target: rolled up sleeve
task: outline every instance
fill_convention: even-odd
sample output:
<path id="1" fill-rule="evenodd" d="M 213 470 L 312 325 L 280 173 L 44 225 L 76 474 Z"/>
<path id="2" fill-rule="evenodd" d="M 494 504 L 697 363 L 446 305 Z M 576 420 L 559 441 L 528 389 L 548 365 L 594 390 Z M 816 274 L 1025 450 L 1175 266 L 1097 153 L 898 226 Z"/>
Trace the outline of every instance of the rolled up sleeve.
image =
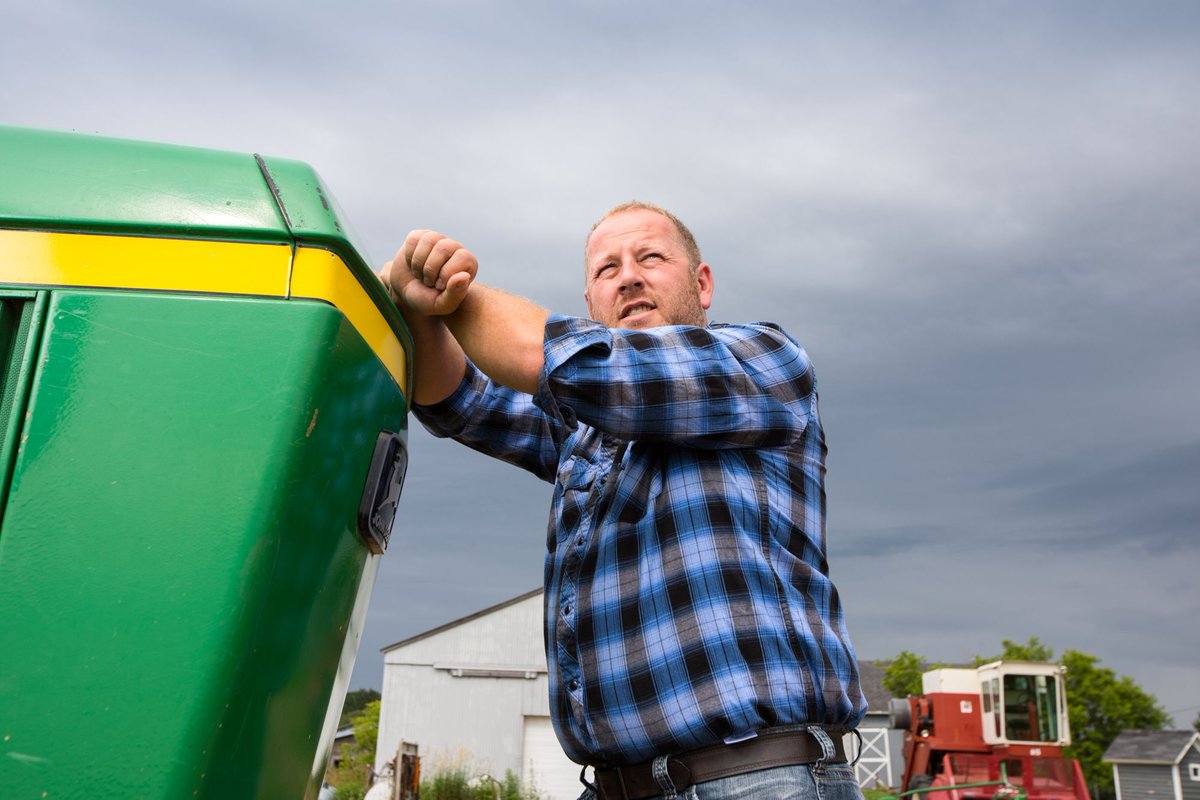
<path id="1" fill-rule="evenodd" d="M 578 420 L 616 437 L 629 440 L 661 440 L 709 448 L 782 446 L 803 433 L 816 396 L 812 367 L 803 349 L 783 331 L 767 322 L 745 325 L 669 326 L 645 330 L 609 329 L 591 320 L 554 315 L 547 321 L 544 339 L 545 361 L 534 403 L 550 417 L 573 429 Z"/>
<path id="2" fill-rule="evenodd" d="M 479 451 L 528 470 L 544 480 L 553 481 L 557 468 L 559 445 L 567 433 L 533 404 L 530 395 L 495 384 L 468 359 L 466 373 L 461 383 L 450 396 L 435 404 L 413 407 L 414 414 L 430 433 L 439 437 L 450 437 Z"/>

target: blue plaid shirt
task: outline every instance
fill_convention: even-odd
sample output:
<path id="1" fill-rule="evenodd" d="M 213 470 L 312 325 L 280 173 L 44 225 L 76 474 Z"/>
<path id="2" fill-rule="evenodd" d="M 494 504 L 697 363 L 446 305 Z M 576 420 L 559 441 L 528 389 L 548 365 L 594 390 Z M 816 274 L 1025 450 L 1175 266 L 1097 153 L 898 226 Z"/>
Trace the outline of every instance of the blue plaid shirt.
<path id="1" fill-rule="evenodd" d="M 590 320 L 552 316 L 544 329 L 545 365 L 536 397 L 495 385 L 472 365 L 454 395 L 415 411 L 428 430 L 517 465 L 555 484 L 547 541 L 545 619 L 551 709 L 555 729 L 567 755 L 579 763 L 623 765 L 744 736 L 762 727 L 809 722 L 855 725 L 866 711 L 856 663 L 825 557 L 824 442 L 811 363 L 797 342 L 773 324 L 676 326 L 640 331 L 606 328 Z"/>

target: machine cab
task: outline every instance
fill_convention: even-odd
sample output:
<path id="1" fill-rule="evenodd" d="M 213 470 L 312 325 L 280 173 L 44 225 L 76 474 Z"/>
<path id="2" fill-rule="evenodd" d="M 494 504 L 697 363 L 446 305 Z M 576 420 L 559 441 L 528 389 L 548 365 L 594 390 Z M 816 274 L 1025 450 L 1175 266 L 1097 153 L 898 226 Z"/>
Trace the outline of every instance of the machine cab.
<path id="1" fill-rule="evenodd" d="M 986 744 L 1002 746 L 1012 744 L 1065 746 L 1070 744 L 1069 724 L 1063 684 L 1064 667 L 1058 665 L 1016 661 L 998 661 L 978 667 L 981 697 L 982 734 Z"/>

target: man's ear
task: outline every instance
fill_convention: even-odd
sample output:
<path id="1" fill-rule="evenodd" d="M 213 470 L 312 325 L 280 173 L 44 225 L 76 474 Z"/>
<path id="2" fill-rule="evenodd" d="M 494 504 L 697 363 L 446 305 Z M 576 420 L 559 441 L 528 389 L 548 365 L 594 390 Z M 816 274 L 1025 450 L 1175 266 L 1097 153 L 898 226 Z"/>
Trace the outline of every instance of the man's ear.
<path id="1" fill-rule="evenodd" d="M 706 262 L 702 262 L 697 266 L 695 278 L 697 282 L 698 293 L 702 307 L 706 310 L 710 308 L 714 289 L 714 281 L 711 267 Z"/>

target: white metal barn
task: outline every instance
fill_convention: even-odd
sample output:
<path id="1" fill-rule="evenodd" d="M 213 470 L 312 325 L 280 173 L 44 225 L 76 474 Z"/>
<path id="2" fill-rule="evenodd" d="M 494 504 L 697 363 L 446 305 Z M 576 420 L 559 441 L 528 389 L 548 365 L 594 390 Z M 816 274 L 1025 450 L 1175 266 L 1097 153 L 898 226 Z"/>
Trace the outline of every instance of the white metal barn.
<path id="1" fill-rule="evenodd" d="M 544 654 L 542 590 L 538 589 L 384 648 L 384 671 L 376 763 L 377 772 L 394 756 L 402 740 L 418 745 L 423 775 L 428 776 L 441 765 L 467 763 L 472 770 L 502 779 L 508 769 L 521 777 L 525 786 L 535 786 L 541 795 L 552 800 L 576 800 L 582 788 L 578 780 L 579 767 L 568 760 L 558 744 L 550 724 L 546 659 Z"/>
<path id="2" fill-rule="evenodd" d="M 394 757 L 402 741 L 418 745 L 422 772 L 427 777 L 440 766 L 466 762 L 476 771 L 502 778 L 509 769 L 549 800 L 575 800 L 580 792 L 579 767 L 565 757 L 556 739 L 549 718 L 548 686 L 543 631 L 543 592 L 538 589 L 384 648 L 384 670 L 376 771 Z M 860 662 L 863 684 L 872 708 L 860 728 L 863 744 L 856 770 L 861 785 L 868 788 L 894 785 L 899 776 L 901 731 L 889 730 L 887 712 L 888 693 L 881 687 L 882 668 L 868 662 Z M 850 735 L 845 742 L 849 755 L 859 754 L 859 743 Z"/>

